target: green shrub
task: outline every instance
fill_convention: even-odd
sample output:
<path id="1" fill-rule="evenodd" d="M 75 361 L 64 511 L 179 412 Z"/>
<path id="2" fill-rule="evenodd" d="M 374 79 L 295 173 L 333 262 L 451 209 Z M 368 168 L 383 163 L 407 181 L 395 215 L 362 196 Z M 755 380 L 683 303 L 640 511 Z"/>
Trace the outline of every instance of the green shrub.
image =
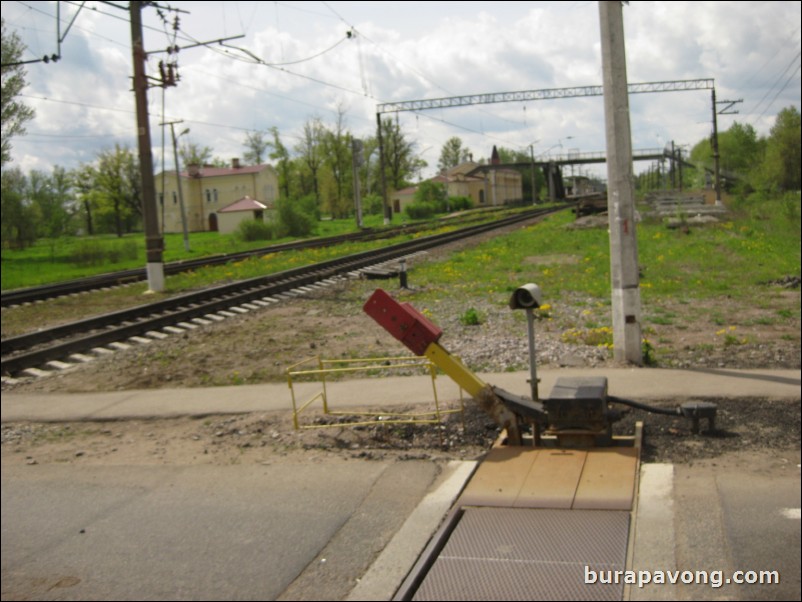
<path id="1" fill-rule="evenodd" d="M 643 338 L 642 343 L 642 352 L 643 362 L 645 366 L 656 366 L 657 364 L 655 349 L 649 340 Z"/>
<path id="2" fill-rule="evenodd" d="M 780 201 L 782 209 L 782 214 L 789 222 L 799 228 L 801 222 L 800 217 L 800 192 L 791 192 L 783 195 Z"/>
<path id="3" fill-rule="evenodd" d="M 133 260 L 137 259 L 138 253 L 138 248 L 137 243 L 132 240 L 127 241 L 123 241 L 111 244 L 106 250 L 106 255 L 109 262 L 113 264 L 119 263 L 128 260 Z"/>
<path id="4" fill-rule="evenodd" d="M 244 242 L 259 241 L 268 241 L 278 238 L 278 225 L 273 222 L 265 222 L 253 219 L 254 220 L 245 220 L 240 223 L 235 232 L 236 238 Z"/>
<path id="5" fill-rule="evenodd" d="M 424 181 L 418 184 L 414 197 L 414 202 L 432 204 L 441 209 L 441 211 L 445 209 L 448 196 L 446 185 L 440 182 Z"/>
<path id="6" fill-rule="evenodd" d="M 482 322 L 481 316 L 478 311 L 473 308 L 470 308 L 460 316 L 460 321 L 463 325 L 470 326 L 480 325 Z"/>
<path id="7" fill-rule="evenodd" d="M 283 235 L 295 237 L 307 236 L 314 233 L 317 222 L 319 218 L 317 206 L 313 196 L 311 198 L 308 196 L 298 200 L 288 199 L 283 199 L 278 202 L 278 219 Z"/>
<path id="8" fill-rule="evenodd" d="M 373 215 L 381 215 L 383 212 L 383 196 L 373 193 L 362 196 L 362 208 L 364 214 Z"/>
<path id="9" fill-rule="evenodd" d="M 410 219 L 428 219 L 434 216 L 437 212 L 437 208 L 434 203 L 424 202 L 414 202 L 405 207 L 405 212 Z"/>
<path id="10" fill-rule="evenodd" d="M 93 239 L 87 239 L 79 242 L 74 248 L 71 254 L 71 263 L 82 267 L 104 265 L 109 263 L 114 264 L 129 260 L 136 260 L 138 256 L 138 247 L 136 242 L 132 240 L 118 241 L 104 241 Z"/>
<path id="11" fill-rule="evenodd" d="M 452 196 L 454 197 L 449 197 L 448 201 L 451 211 L 460 211 L 469 209 L 473 207 L 473 203 L 470 197 L 466 196 Z"/>

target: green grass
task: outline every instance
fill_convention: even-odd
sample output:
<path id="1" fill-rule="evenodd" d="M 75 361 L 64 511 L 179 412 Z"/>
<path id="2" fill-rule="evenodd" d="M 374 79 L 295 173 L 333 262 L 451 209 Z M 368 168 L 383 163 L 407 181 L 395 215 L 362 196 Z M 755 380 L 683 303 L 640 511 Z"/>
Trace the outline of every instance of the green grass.
<path id="1" fill-rule="evenodd" d="M 410 239 L 408 234 L 389 239 L 366 242 L 341 244 L 334 246 L 301 250 L 288 253 L 274 253 L 217 266 L 208 267 L 194 271 L 180 273 L 169 277 L 166 282 L 166 292 L 171 293 L 202 288 L 212 283 L 219 284 L 254 278 L 333 259 L 346 255 L 401 242 Z"/>
<path id="2" fill-rule="evenodd" d="M 106 235 L 90 237 L 75 237 L 43 240 L 24 250 L 2 250 L 2 290 L 28 287 L 84 277 L 112 271 L 143 267 L 145 260 L 145 239 L 142 233 L 127 235 L 120 239 L 113 235 Z M 243 243 L 230 236 L 211 232 L 190 233 L 190 252 L 185 251 L 182 234 L 165 234 L 164 262 L 242 251 L 264 247 L 271 243 L 263 241 Z M 105 250 L 102 263 L 90 265 L 78 260 L 88 241 L 92 241 L 93 248 Z M 108 251 L 121 247 L 127 249 L 133 246 L 134 252 L 117 261 L 109 257 Z"/>
<path id="3" fill-rule="evenodd" d="M 755 285 L 800 272 L 800 213 L 785 199 L 740 202 L 726 222 L 691 229 L 689 233 L 669 229 L 657 220 L 638 224 L 639 264 L 641 268 L 641 296 L 655 308 L 663 301 L 694 304 L 695 300 L 725 295 L 752 305 L 760 301 L 755 298 Z M 573 293 L 609 300 L 609 243 L 606 229 L 576 230 L 566 228 L 573 220 L 573 214 L 566 210 L 539 223 L 450 255 L 448 259 L 415 267 L 416 299 L 434 299 L 447 295 L 483 295 L 497 303 L 505 303 L 510 293 L 524 282 L 538 283 L 546 300 L 556 300 Z M 139 245 L 138 259 L 95 269 L 77 267 L 70 263 L 74 248 L 83 239 L 62 239 L 44 242 L 24 251 L 3 251 L 2 284 L 4 290 L 130 267 L 141 267 L 144 260 L 144 239 L 141 234 L 125 237 Z M 397 239 L 272 255 L 170 277 L 166 285 L 170 293 L 222 282 L 245 279 L 404 240 L 412 234 Z M 246 245 L 229 236 L 212 233 L 192 233 L 192 252 L 185 253 L 181 234 L 166 236 L 165 262 L 267 246 L 258 242 Z M 318 235 L 327 236 L 355 230 L 354 219 L 319 222 Z M 651 322 L 670 325 L 675 315 L 655 310 Z M 366 226 L 381 226 L 381 216 L 366 217 Z M 728 320 L 722 316 L 711 316 L 711 322 L 723 326 Z M 116 237 L 100 237 L 109 244 L 117 244 Z"/>
<path id="4" fill-rule="evenodd" d="M 2 254 L 2 290 L 30 287 L 84 277 L 107 272 L 143 267 L 145 262 L 145 241 L 143 233 L 135 233 L 119 238 L 113 235 L 102 235 L 90 237 L 70 237 L 42 240 L 24 250 L 3 249 Z M 291 240 L 287 238 L 281 240 L 244 242 L 233 236 L 211 232 L 195 232 L 189 234 L 190 252 L 185 251 L 183 234 L 165 234 L 163 261 L 168 262 L 252 250 Z M 315 236 L 324 237 L 340 235 L 358 230 L 354 219 L 320 220 Z M 382 216 L 366 216 L 362 225 L 371 228 L 380 228 L 384 225 Z M 101 261 L 91 265 L 81 260 L 90 250 L 95 252 Z"/>
<path id="5" fill-rule="evenodd" d="M 2 249 L 2 290 L 24 288 L 90 276 L 109 272 L 143 267 L 145 262 L 145 239 L 141 232 L 119 238 L 113 235 L 104 235 L 89 237 L 69 237 L 40 241 L 25 250 Z M 189 233 L 190 251 L 186 252 L 182 233 L 164 235 L 163 261 L 168 262 L 253 250 L 292 240 L 288 238 L 269 241 L 244 242 L 233 235 L 213 232 Z M 202 272 L 189 278 L 171 277 L 168 286 L 172 291 L 236 279 L 262 276 L 264 264 L 241 262 L 241 265 Z M 338 247 L 334 254 L 329 252 L 305 254 L 292 252 L 293 259 L 279 262 L 271 272 L 298 266 L 304 261 L 320 261 L 351 252 L 372 248 L 383 243 L 372 243 L 361 246 Z M 330 237 L 357 231 L 355 218 L 318 221 L 314 237 Z M 380 229 L 384 227 L 382 215 L 366 215 L 362 227 Z M 447 226 L 436 221 L 431 224 L 434 231 L 457 226 Z M 397 217 L 390 226 L 394 227 L 411 221 Z M 99 259 L 91 263 L 82 259 L 93 254 Z M 394 240 L 404 240 L 404 235 Z"/>
<path id="6" fill-rule="evenodd" d="M 755 210 L 734 212 L 728 221 L 693 229 L 689 233 L 668 229 L 662 222 L 648 221 L 638 225 L 639 264 L 641 268 L 641 295 L 647 302 L 668 299 L 690 301 L 724 295 L 754 304 L 755 285 L 788 275 L 800 273 L 800 224 L 779 208 L 774 212 L 769 205 L 773 201 L 764 201 L 760 212 L 763 219 L 754 219 Z M 566 294 L 579 293 L 599 298 L 609 297 L 610 291 L 608 235 L 606 229 L 576 230 L 565 228 L 573 219 L 572 213 L 564 212 L 550 217 L 543 222 L 452 255 L 449 260 L 416 268 L 415 281 L 426 289 L 422 296 L 435 297 L 474 291 L 502 301 L 520 284 L 530 282 L 538 283 L 546 299 L 558 299 Z M 673 316 L 664 314 L 658 321 L 669 322 Z"/>

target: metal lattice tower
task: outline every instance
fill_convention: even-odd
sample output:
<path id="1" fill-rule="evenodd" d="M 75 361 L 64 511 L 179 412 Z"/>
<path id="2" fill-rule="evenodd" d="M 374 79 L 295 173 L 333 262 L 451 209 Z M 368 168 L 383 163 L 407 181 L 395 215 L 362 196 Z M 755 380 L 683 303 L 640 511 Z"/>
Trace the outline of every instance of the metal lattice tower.
<path id="1" fill-rule="evenodd" d="M 603 89 L 601 85 L 589 86 L 489 93 L 431 99 L 402 101 L 377 105 L 378 114 L 394 112 L 411 111 L 498 103 L 505 102 L 518 102 L 599 96 L 603 96 Z M 654 82 L 628 84 L 628 94 L 700 90 L 710 90 L 714 88 L 714 79 L 697 79 Z"/>

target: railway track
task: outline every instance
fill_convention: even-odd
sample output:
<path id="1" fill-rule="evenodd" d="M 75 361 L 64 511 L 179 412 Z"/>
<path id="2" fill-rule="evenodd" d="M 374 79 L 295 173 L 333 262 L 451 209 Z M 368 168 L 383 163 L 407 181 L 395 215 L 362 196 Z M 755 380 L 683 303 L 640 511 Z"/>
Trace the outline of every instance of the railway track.
<path id="1" fill-rule="evenodd" d="M 11 307 L 99 289 L 118 286 L 146 280 L 147 274 L 144 268 L 128 269 L 62 282 L 2 292 L 2 307 Z M 328 246 L 350 241 L 369 240 L 383 236 L 395 236 L 399 232 L 395 229 L 389 233 L 379 233 L 375 231 L 359 232 L 348 235 L 303 241 L 297 241 L 274 245 L 256 250 L 173 262 L 164 265 L 165 275 L 172 275 L 205 267 L 221 265 L 271 253 Z"/>
<path id="2" fill-rule="evenodd" d="M 367 251 L 266 276 L 214 287 L 134 308 L 102 315 L 40 331 L 2 340 L 2 375 L 13 376 L 24 372 L 36 374 L 43 367 L 63 368 L 87 360 L 86 354 L 108 352 L 108 346 L 118 346 L 129 341 L 142 342 L 164 337 L 165 333 L 180 332 L 197 326 L 198 322 L 222 319 L 220 314 L 240 313 L 273 303 L 284 295 L 306 292 L 310 287 L 372 267 L 491 231 L 532 220 L 563 208 L 529 211 L 489 223 L 481 224 L 442 234 L 433 235 L 375 250 Z"/>
<path id="3" fill-rule="evenodd" d="M 415 226 L 402 226 L 380 229 L 368 229 L 358 232 L 335 236 L 287 242 L 253 250 L 173 262 L 165 264 L 164 271 L 167 276 L 211 266 L 222 265 L 264 255 L 299 250 L 332 246 L 348 242 L 355 242 L 375 240 L 431 229 L 431 223 Z M 101 289 L 124 285 L 147 280 L 145 268 L 134 268 L 56 283 L 7 291 L 0 294 L 0 305 L 5 308 Z M 470 217 L 466 219 L 451 218 L 444 220 L 442 225 L 451 224 L 465 225 L 482 219 L 482 217 Z"/>

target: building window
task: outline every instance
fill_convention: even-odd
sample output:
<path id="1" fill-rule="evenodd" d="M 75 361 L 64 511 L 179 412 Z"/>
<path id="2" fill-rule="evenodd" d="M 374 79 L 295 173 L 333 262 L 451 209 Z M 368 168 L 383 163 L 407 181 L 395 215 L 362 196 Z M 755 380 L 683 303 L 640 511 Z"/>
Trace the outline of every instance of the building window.
<path id="1" fill-rule="evenodd" d="M 218 191 L 217 189 L 213 189 L 213 195 L 215 204 L 216 203 L 218 202 Z"/>
<path id="2" fill-rule="evenodd" d="M 211 191 L 208 189 L 206 189 L 205 194 L 206 192 L 206 197 L 207 203 L 210 203 L 211 201 Z"/>

